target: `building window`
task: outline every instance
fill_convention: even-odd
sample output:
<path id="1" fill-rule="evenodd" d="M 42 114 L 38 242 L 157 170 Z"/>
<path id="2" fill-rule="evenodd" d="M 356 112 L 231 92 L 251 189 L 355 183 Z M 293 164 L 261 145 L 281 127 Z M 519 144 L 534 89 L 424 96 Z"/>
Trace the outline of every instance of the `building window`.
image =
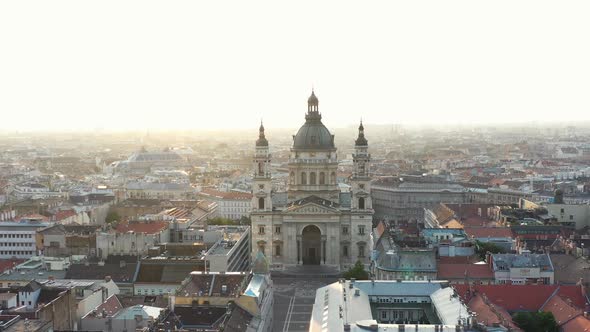
<path id="1" fill-rule="evenodd" d="M 311 172 L 310 175 L 310 183 L 311 185 L 315 185 L 316 183 L 316 174 L 315 172 Z"/>
<path id="2" fill-rule="evenodd" d="M 280 245 L 276 245 L 275 248 L 275 256 L 281 256 L 281 249 Z"/>
<path id="3" fill-rule="evenodd" d="M 324 172 L 320 172 L 319 175 L 319 183 L 320 185 L 324 185 L 325 183 L 325 174 Z"/>
<path id="4" fill-rule="evenodd" d="M 363 225 L 358 225 L 358 234 L 361 235 L 365 235 L 365 226 Z"/>
<path id="5" fill-rule="evenodd" d="M 302 172 L 301 175 L 301 183 L 302 185 L 306 185 L 307 183 L 307 174 L 304 172 Z"/>
<path id="6" fill-rule="evenodd" d="M 342 234 L 347 234 L 349 233 L 348 226 L 343 226 L 342 229 Z"/>
<path id="7" fill-rule="evenodd" d="M 290 174 L 290 184 L 294 184 L 295 182 L 295 174 L 296 173 L 292 172 Z"/>
<path id="8" fill-rule="evenodd" d="M 365 199 L 362 197 L 358 199 L 358 205 L 359 209 L 365 209 Z"/>
<path id="9" fill-rule="evenodd" d="M 276 234 L 280 234 L 281 232 L 281 226 L 275 226 L 275 232 Z"/>
<path id="10" fill-rule="evenodd" d="M 260 197 L 258 201 L 258 205 L 259 209 L 263 210 L 264 208 L 264 198 L 262 197 Z"/>
<path id="11" fill-rule="evenodd" d="M 342 248 L 342 253 L 343 257 L 348 257 L 349 253 L 348 254 L 349 249 L 348 251 L 348 245 L 344 245 Z"/>
<path id="12" fill-rule="evenodd" d="M 334 172 L 332 172 L 330 176 L 330 183 L 332 184 L 336 184 L 336 173 Z"/>
<path id="13" fill-rule="evenodd" d="M 573 214 L 572 216 L 571 214 L 569 217 L 570 220 L 573 220 L 574 218 Z"/>
<path id="14" fill-rule="evenodd" d="M 259 233 L 260 235 L 264 235 L 265 233 L 265 226 L 261 225 L 260 227 L 259 225 Z"/>
<path id="15" fill-rule="evenodd" d="M 381 319 L 386 319 L 387 317 L 387 312 L 385 311 L 381 311 Z"/>
<path id="16" fill-rule="evenodd" d="M 358 245 L 359 252 L 358 256 L 361 257 L 365 257 L 365 245 L 361 244 Z"/>

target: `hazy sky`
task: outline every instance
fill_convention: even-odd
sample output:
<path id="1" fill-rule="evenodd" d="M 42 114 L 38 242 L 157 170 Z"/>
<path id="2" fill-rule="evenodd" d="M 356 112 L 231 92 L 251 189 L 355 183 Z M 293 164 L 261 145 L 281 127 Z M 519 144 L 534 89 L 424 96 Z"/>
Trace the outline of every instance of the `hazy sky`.
<path id="1" fill-rule="evenodd" d="M 303 124 L 307 98 L 313 84 L 320 101 L 320 109 L 329 128 L 358 122 L 361 117 L 368 123 L 404 123 L 540 121 L 590 119 L 590 1 L 344 1 L 77 1 L 0 1 L 0 129 L 51 129 L 236 128 L 256 127 L 261 117 L 271 127 L 297 127 Z"/>

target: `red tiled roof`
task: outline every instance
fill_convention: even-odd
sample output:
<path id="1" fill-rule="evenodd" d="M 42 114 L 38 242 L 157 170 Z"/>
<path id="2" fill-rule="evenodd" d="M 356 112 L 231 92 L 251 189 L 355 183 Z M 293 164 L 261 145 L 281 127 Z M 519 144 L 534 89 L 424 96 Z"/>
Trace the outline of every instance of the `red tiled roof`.
<path id="1" fill-rule="evenodd" d="M 561 331 L 566 332 L 589 332 L 590 330 L 590 320 L 582 315 L 579 315 L 579 316 L 571 320 L 565 324 L 561 326 Z"/>
<path id="2" fill-rule="evenodd" d="M 511 327 L 515 331 L 521 331 L 513 322 L 511 316 L 505 309 L 490 302 L 485 300 L 485 299 L 477 293 L 471 300 L 468 304 L 468 308 L 473 312 L 477 313 L 477 321 L 483 323 L 487 326 L 491 326 L 496 323 L 504 325 L 506 327 Z"/>
<path id="3" fill-rule="evenodd" d="M 464 227 L 464 231 L 468 236 L 476 238 L 485 238 L 489 237 L 498 238 L 512 238 L 512 233 L 510 228 L 506 227 Z"/>
<path id="4" fill-rule="evenodd" d="M 558 325 L 561 325 L 583 313 L 583 311 L 579 308 L 574 306 L 570 303 L 558 295 L 555 295 L 549 299 L 541 309 L 541 311 L 551 312 L 553 314 Z"/>
<path id="5" fill-rule="evenodd" d="M 151 222 L 127 222 L 119 223 L 116 228 L 116 231 L 120 233 L 124 233 L 132 231 L 138 233 L 153 234 L 158 233 L 169 227 L 168 226 L 168 223 L 161 221 L 153 221 Z"/>
<path id="6" fill-rule="evenodd" d="M 475 279 L 494 279 L 494 274 L 488 264 L 448 264 L 450 263 L 442 264 L 438 263 L 438 279 L 463 279 L 467 276 L 468 278 Z"/>
<path id="7" fill-rule="evenodd" d="M 108 317 L 111 317 L 122 309 L 123 307 L 116 295 L 111 295 L 108 299 L 101 304 L 95 309 L 98 315 L 101 315 L 103 312 L 107 314 Z"/>
<path id="8" fill-rule="evenodd" d="M 476 285 L 471 288 L 477 293 L 486 295 L 490 301 L 504 308 L 509 311 L 534 311 L 538 310 L 555 290 L 557 286 L 549 285 Z M 453 285 L 459 294 L 465 301 L 469 300 L 467 292 L 470 285 Z"/>
<path id="9" fill-rule="evenodd" d="M 557 295 L 581 309 L 587 311 L 588 303 L 585 290 L 579 285 L 560 285 Z"/>
<path id="10" fill-rule="evenodd" d="M 4 260 L 0 260 L 0 274 L 6 271 L 7 269 L 12 268 L 24 262 L 26 260 L 22 259 L 2 259 Z"/>
<path id="11" fill-rule="evenodd" d="M 493 222 L 488 219 L 484 217 L 476 216 L 470 216 L 462 219 L 461 218 L 461 222 L 466 226 L 464 227 L 478 227 L 485 226 Z"/>
<path id="12" fill-rule="evenodd" d="M 586 300 L 581 291 L 580 286 L 574 285 L 473 285 L 472 288 L 476 294 L 485 294 L 489 300 L 511 312 L 516 311 L 538 311 L 557 290 L 557 294 L 570 300 L 575 305 L 581 303 L 585 303 Z M 472 298 L 468 295 L 469 285 L 459 284 L 453 286 L 461 297 L 467 302 Z M 570 298 L 562 294 L 572 295 Z"/>
<path id="13" fill-rule="evenodd" d="M 53 219 L 56 221 L 60 221 L 73 216 L 77 215 L 77 213 L 73 210 L 60 210 L 54 214 Z"/>

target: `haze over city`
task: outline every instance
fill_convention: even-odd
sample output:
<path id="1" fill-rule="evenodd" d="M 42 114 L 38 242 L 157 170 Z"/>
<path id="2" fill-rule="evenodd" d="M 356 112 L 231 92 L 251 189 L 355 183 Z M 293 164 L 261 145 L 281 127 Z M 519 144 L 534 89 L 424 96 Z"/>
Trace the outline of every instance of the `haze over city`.
<path id="1" fill-rule="evenodd" d="M 563 4 L 550 1 L 532 1 L 481 3 L 466 1 L 443 3 L 434 1 L 402 3 L 378 2 L 361 5 L 338 1 L 279 4 L 271 1 L 204 3 L 185 1 L 172 4 L 148 1 L 86 3 L 62 1 L 58 2 L 5 2 L 0 5 L 0 74 L 2 129 L 40 130 L 55 129 L 156 129 L 255 128 L 261 117 L 272 128 L 296 128 L 301 119 L 302 102 L 313 86 L 322 98 L 322 112 L 332 119 L 331 128 L 355 124 L 361 116 L 369 123 L 382 124 L 501 123 L 539 121 L 590 120 L 590 102 L 586 95 L 590 88 L 590 45 L 586 42 L 590 28 L 588 1 L 576 1 Z"/>

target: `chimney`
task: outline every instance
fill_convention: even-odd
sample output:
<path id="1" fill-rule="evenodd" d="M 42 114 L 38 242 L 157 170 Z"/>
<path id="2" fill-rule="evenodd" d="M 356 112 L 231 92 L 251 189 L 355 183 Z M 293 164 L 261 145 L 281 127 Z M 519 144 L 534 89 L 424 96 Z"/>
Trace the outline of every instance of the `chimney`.
<path id="1" fill-rule="evenodd" d="M 175 306 L 175 297 L 176 296 L 172 295 L 168 297 L 169 301 L 169 310 L 172 312 L 174 312 Z"/>

